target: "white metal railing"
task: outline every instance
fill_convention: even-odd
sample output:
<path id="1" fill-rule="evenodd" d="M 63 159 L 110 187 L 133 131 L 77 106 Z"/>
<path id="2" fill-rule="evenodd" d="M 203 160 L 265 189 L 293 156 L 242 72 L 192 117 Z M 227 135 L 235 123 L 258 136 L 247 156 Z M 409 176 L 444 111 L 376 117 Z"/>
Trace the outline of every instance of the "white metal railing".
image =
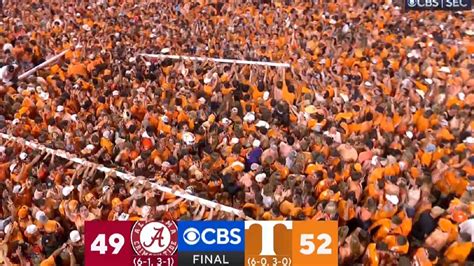
<path id="1" fill-rule="evenodd" d="M 38 70 L 42 68 L 55 61 L 64 55 L 68 50 L 66 50 L 50 58 L 44 62 L 40 64 L 25 72 L 18 76 L 18 80 L 22 80 L 22 79 L 26 78 Z"/>
<path id="2" fill-rule="evenodd" d="M 136 177 L 128 173 L 121 172 L 86 160 L 78 157 L 65 151 L 52 149 L 40 144 L 34 142 L 28 141 L 22 138 L 9 135 L 8 134 L 0 133 L 0 137 L 7 140 L 10 140 L 21 143 L 33 149 L 44 151 L 48 153 L 85 166 L 96 166 L 96 169 L 105 173 L 110 173 L 114 172 L 116 176 L 121 178 L 126 181 L 133 181 Z M 244 213 L 240 210 L 224 205 L 211 201 L 192 195 L 182 191 L 175 191 L 171 188 L 159 185 L 155 183 L 151 183 L 153 188 L 162 192 L 173 194 L 178 197 L 186 199 L 190 201 L 195 201 L 197 200 L 200 204 L 210 208 L 220 207 L 220 210 L 229 213 L 231 213 L 237 216 L 241 216 Z"/>
<path id="3" fill-rule="evenodd" d="M 232 63 L 241 64 L 257 65 L 268 66 L 288 68 L 291 66 L 289 63 L 265 62 L 261 61 L 254 61 L 242 60 L 232 59 L 210 58 L 205 57 L 185 56 L 178 55 L 156 54 L 151 54 L 141 53 L 140 56 L 154 58 L 168 58 L 178 60 L 204 61 L 209 61 L 223 63 L 227 63 L 234 64 Z"/>

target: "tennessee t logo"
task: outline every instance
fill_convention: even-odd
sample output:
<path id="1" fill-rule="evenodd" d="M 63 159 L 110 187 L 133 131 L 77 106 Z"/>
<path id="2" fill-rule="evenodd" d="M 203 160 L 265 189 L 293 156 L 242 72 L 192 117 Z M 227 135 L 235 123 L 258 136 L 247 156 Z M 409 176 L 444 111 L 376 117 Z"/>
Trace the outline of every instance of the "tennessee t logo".
<path id="1" fill-rule="evenodd" d="M 157 241 L 159 247 L 164 247 L 164 245 L 162 243 L 163 238 L 162 235 L 163 231 L 163 227 L 160 228 L 152 228 L 157 231 L 156 232 L 155 236 L 152 237 L 150 242 L 149 244 L 143 243 L 144 246 L 148 248 L 152 246 L 155 241 Z"/>
<path id="2" fill-rule="evenodd" d="M 261 225 L 262 234 L 261 239 L 262 243 L 260 252 L 259 256 L 274 256 L 276 255 L 274 247 L 274 227 L 279 224 L 284 225 L 288 230 L 292 229 L 292 221 L 266 221 L 262 222 L 256 221 L 245 221 L 245 229 L 249 229 L 251 225 L 256 224 Z"/>

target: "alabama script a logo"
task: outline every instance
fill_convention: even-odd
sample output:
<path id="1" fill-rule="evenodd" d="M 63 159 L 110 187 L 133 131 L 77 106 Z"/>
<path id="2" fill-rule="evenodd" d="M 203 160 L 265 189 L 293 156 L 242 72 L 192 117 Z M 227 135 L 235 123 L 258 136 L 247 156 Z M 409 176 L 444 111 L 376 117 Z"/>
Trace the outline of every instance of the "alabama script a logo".
<path id="1" fill-rule="evenodd" d="M 131 240 L 133 249 L 137 255 L 144 256 L 170 256 L 174 254 L 177 248 L 177 226 L 173 221 L 153 222 L 145 222 L 139 221 L 134 224 L 131 233 Z"/>

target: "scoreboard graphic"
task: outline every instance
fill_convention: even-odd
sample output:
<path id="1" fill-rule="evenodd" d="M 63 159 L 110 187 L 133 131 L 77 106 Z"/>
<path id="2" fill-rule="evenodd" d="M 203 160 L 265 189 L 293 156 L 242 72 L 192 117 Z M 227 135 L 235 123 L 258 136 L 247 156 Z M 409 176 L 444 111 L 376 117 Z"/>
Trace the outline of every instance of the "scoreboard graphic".
<path id="1" fill-rule="evenodd" d="M 86 222 L 85 235 L 85 266 L 111 265 L 155 266 L 214 265 L 278 266 L 337 265 L 338 252 L 337 247 L 337 222 L 331 221 L 195 221 L 155 221 L 149 222 L 93 221 Z"/>

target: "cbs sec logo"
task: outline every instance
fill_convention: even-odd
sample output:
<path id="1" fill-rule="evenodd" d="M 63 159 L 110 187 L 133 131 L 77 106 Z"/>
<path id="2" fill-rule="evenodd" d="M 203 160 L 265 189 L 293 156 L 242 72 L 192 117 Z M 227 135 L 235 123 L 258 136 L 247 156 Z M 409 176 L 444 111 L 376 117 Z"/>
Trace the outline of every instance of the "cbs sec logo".
<path id="1" fill-rule="evenodd" d="M 173 221 L 153 222 L 145 222 L 139 221 L 134 224 L 131 233 L 131 237 L 132 247 L 136 254 L 142 256 L 172 256 L 176 251 L 178 242 L 177 239 L 177 226 Z"/>

